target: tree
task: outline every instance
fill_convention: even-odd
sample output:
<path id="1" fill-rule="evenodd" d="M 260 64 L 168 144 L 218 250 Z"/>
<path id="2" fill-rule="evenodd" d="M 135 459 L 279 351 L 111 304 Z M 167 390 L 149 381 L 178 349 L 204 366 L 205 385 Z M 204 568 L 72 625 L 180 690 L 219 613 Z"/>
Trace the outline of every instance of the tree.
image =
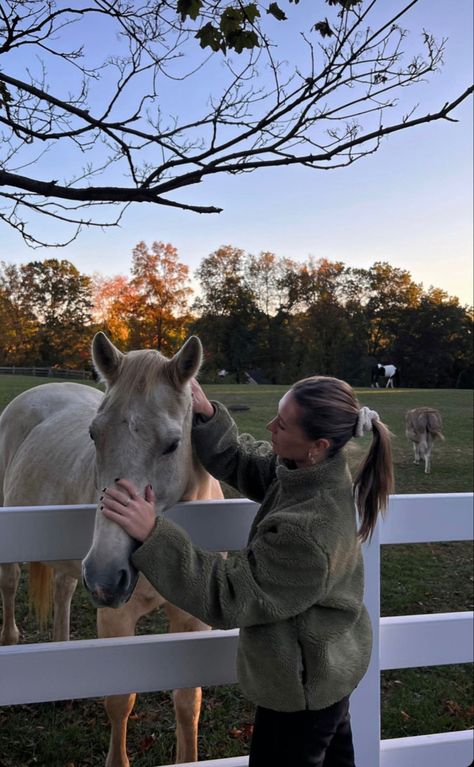
<path id="1" fill-rule="evenodd" d="M 134 305 L 137 297 L 128 277 L 121 275 L 106 277 L 96 272 L 91 279 L 92 317 L 102 331 L 106 333 L 115 344 L 119 344 L 121 348 L 127 348 L 130 331 L 127 319 L 131 311 L 130 307 Z"/>
<path id="2" fill-rule="evenodd" d="M 67 366 L 83 366 L 90 357 L 91 325 L 91 310 L 90 277 L 81 274 L 73 264 L 66 260 L 46 259 L 42 262 L 36 261 L 20 266 L 20 275 L 19 292 L 21 305 L 29 310 L 34 315 L 37 325 L 37 364 Z"/>
<path id="3" fill-rule="evenodd" d="M 387 262 L 376 262 L 368 269 L 349 269 L 344 290 L 358 320 L 359 328 L 365 326 L 367 356 L 378 362 L 401 362 L 393 356 L 393 347 L 399 332 L 402 314 L 406 309 L 415 307 L 419 304 L 423 291 L 421 285 L 414 282 L 409 271 L 392 266 Z M 361 318 L 360 313 L 361 308 L 363 313 Z"/>
<path id="4" fill-rule="evenodd" d="M 208 366 L 212 369 L 226 368 L 234 374 L 237 382 L 244 381 L 244 372 L 255 365 L 256 328 L 259 315 L 253 288 L 247 283 L 245 276 L 246 255 L 243 250 L 227 245 L 220 248 L 202 260 L 200 266 L 195 274 L 201 285 L 201 296 L 194 302 L 193 309 L 199 315 L 192 326 L 192 330 L 201 336 L 207 353 Z"/>
<path id="5" fill-rule="evenodd" d="M 83 227 L 117 225 L 128 203 L 147 202 L 203 213 L 219 212 L 219 206 L 197 204 L 180 193 L 216 176 L 294 164 L 322 170 L 344 166 L 378 150 L 382 137 L 435 120 L 452 120 L 452 112 L 473 92 L 470 86 L 435 111 L 417 116 L 400 96 L 440 67 L 444 46 L 424 31 L 424 51 L 416 56 L 404 52 L 407 32 L 399 24 L 417 0 L 402 0 L 398 6 L 378 0 L 329 0 L 307 5 L 314 14 L 290 66 L 277 59 L 278 47 L 272 44 L 299 0 L 252 2 L 237 0 L 152 0 L 148 3 L 102 0 L 70 4 L 52 0 L 8 0 L 0 6 L 0 119 L 3 153 L 0 174 L 3 202 L 0 219 L 16 229 L 28 244 L 45 244 L 35 228 L 42 216 L 56 223 L 56 244 L 73 239 Z M 97 55 L 96 36 L 110 53 L 100 60 Z M 73 228 L 66 236 L 63 224 Z M 214 84 L 210 98 L 207 84 Z M 381 21 L 376 6 L 383 8 Z"/>
<path id="6" fill-rule="evenodd" d="M 401 367 L 404 385 L 426 388 L 450 388 L 456 386 L 460 373 L 472 370 L 472 317 L 466 307 L 460 306 L 458 299 L 450 296 L 442 289 L 432 288 L 423 294 L 416 306 L 409 306 L 401 313 L 398 332 L 393 348 L 394 354 Z"/>
<path id="7" fill-rule="evenodd" d="M 297 269 L 297 264 L 289 258 L 279 258 L 272 253 L 263 251 L 258 255 L 247 254 L 244 261 L 244 277 L 247 285 L 251 286 L 258 315 L 256 331 L 254 366 L 263 370 L 265 377 L 273 383 L 279 383 L 287 380 L 287 368 L 291 353 L 292 340 L 289 335 L 288 311 L 290 299 L 287 275 Z"/>
<path id="8" fill-rule="evenodd" d="M 129 342 L 134 349 L 145 344 L 151 346 L 166 354 L 175 353 L 185 339 L 187 326 L 190 320 L 188 309 L 188 301 L 193 292 L 189 284 L 189 268 L 178 260 L 178 252 L 172 245 L 155 241 L 149 251 L 144 242 L 140 242 L 133 250 L 130 287 L 131 291 L 128 296 L 127 305 L 123 307 L 128 314 L 130 334 Z"/>
<path id="9" fill-rule="evenodd" d="M 290 328 L 294 337 L 293 346 L 294 369 L 292 378 L 299 377 L 318 373 L 346 378 L 353 381 L 357 366 L 356 361 L 360 356 L 360 342 L 354 335 L 344 303 L 347 267 L 340 261 L 333 262 L 326 258 L 314 259 L 310 257 L 304 263 L 295 265 L 287 273 L 286 278 L 293 317 L 290 321 Z"/>
<path id="10" fill-rule="evenodd" d="M 2 262 L 0 266 L 0 326 L 2 330 L 1 334 L 0 359 L 2 364 L 9 365 L 28 365 L 35 356 L 38 342 L 38 322 L 30 308 L 23 299 L 22 292 L 22 282 L 20 268 L 15 265 Z"/>

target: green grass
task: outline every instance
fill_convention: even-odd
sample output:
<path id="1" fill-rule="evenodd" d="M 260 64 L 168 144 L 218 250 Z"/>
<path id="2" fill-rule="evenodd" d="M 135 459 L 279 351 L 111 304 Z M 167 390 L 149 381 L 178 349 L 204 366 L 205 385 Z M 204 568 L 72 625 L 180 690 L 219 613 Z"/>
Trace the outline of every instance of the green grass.
<path id="1" fill-rule="evenodd" d="M 382 390 L 360 389 L 358 393 L 361 403 L 377 410 L 392 431 L 397 493 L 463 492 L 472 490 L 472 392 L 464 390 Z M 102 767 L 107 749 L 109 729 L 101 701 L 93 700 L 0 708 L 0 767 Z M 472 609 L 473 581 L 472 547 L 470 543 L 453 542 L 412 545 L 383 546 L 381 556 L 381 615 L 441 612 Z M 471 668 L 467 665 L 390 671 L 382 673 L 382 738 L 465 729 L 473 725 L 473 696 Z M 249 729 L 253 716 L 252 706 L 244 700 L 237 686 L 205 688 L 199 739 L 201 760 L 248 753 Z M 140 695 L 129 725 L 128 749 L 133 767 L 152 767 L 173 762 L 174 734 L 174 717 L 169 693 Z M 241 431 L 247 431 L 259 438 L 266 438 L 265 424 L 273 417 L 279 400 L 287 387 L 212 385 L 204 387 L 208 395 L 230 406 L 246 405 L 249 409 L 233 413 Z M 445 441 L 434 443 L 432 475 L 425 475 L 421 466 L 414 466 L 411 446 L 404 436 L 404 412 L 420 404 L 438 407 L 443 414 Z M 84 589 L 80 585 L 74 598 L 71 629 L 73 638 L 91 638 L 95 636 L 95 615 Z M 39 634 L 33 619 L 28 613 L 23 576 L 19 597 L 18 620 L 24 642 L 47 641 L 49 634 Z M 0 410 L 19 392 L 44 381 L 25 377 L 0 376 Z M 144 617 L 139 626 L 139 633 L 162 632 L 166 627 L 160 614 Z M 352 468 L 356 466 L 369 442 L 365 437 L 350 448 L 349 457 Z"/>

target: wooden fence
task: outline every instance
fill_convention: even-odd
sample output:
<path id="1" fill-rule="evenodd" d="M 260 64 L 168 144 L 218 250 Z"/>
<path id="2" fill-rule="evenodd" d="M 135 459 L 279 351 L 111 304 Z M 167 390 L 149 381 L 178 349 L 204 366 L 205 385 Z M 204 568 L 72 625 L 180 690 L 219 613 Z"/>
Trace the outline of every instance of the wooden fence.
<path id="1" fill-rule="evenodd" d="M 392 495 L 386 520 L 379 525 L 370 544 L 364 547 L 366 574 L 366 602 L 374 628 L 374 651 L 368 673 L 352 696 L 352 717 L 358 765 L 369 767 L 469 767 L 473 758 L 473 731 L 443 733 L 380 741 L 380 671 L 386 669 L 430 666 L 473 662 L 473 613 L 465 612 L 380 618 L 380 544 L 470 540 L 473 536 L 473 495 L 469 493 L 422 495 Z M 201 685 L 222 685 L 235 683 L 235 660 L 238 631 L 217 631 L 23 645 L 0 648 L 0 705 L 6 705 L 91 697 L 135 691 L 146 692 Z M 81 559 L 90 546 L 95 508 L 91 506 L 3 508 L 0 512 L 0 562 L 7 562 L 67 559 Z M 257 506 L 248 500 L 236 499 L 224 501 L 205 501 L 179 504 L 166 513 L 188 531 L 196 544 L 211 550 L 229 550 L 243 547 Z M 246 767 L 247 756 L 199 762 L 202 767 Z"/>
<path id="2" fill-rule="evenodd" d="M 34 366 L 23 367 L 19 366 L 0 366 L 0 375 L 21 375 L 47 378 L 76 379 L 91 379 L 92 375 L 91 371 L 65 368 Z"/>

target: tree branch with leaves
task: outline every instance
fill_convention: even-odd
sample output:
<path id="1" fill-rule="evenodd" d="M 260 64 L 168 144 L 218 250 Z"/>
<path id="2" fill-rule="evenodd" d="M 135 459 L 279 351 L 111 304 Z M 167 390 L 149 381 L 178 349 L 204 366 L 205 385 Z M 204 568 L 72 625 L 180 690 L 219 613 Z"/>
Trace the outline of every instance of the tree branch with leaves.
<path id="1" fill-rule="evenodd" d="M 0 182 L 0 218 L 15 229 L 32 246 L 49 244 L 36 232 L 45 216 L 54 226 L 55 245 L 70 243 L 84 227 L 115 226 L 131 203 L 144 202 L 200 213 L 218 213 L 219 205 L 196 203 L 191 189 L 213 177 L 297 164 L 320 171 L 348 165 L 378 150 L 383 137 L 436 120 L 454 120 L 456 108 L 472 94 L 472 85 L 431 113 L 416 114 L 400 97 L 407 87 L 419 83 L 441 67 L 445 43 L 424 32 L 422 53 L 407 53 L 407 32 L 402 23 L 417 0 L 386 4 L 378 0 L 321 0 L 308 6 L 314 17 L 299 36 L 300 46 L 291 64 L 280 59 L 288 54 L 277 41 L 300 0 L 245 2 L 238 0 L 81 0 L 73 4 L 51 0 L 0 1 L 0 129 L 1 151 Z"/>

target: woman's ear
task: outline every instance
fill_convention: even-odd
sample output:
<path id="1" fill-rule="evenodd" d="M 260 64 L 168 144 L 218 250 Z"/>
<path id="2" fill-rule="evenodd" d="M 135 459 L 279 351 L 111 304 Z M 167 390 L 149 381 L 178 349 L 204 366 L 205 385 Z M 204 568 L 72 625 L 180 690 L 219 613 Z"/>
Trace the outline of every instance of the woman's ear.
<path id="1" fill-rule="evenodd" d="M 320 439 L 313 441 L 312 445 L 308 452 L 308 460 L 311 465 L 318 463 L 324 460 L 328 449 L 330 446 L 330 441 L 324 438 L 320 438 Z"/>
<path id="2" fill-rule="evenodd" d="M 328 439 L 324 438 L 320 438 L 314 442 L 314 446 L 316 450 L 319 454 L 325 453 L 329 448 L 330 446 L 330 442 Z"/>

